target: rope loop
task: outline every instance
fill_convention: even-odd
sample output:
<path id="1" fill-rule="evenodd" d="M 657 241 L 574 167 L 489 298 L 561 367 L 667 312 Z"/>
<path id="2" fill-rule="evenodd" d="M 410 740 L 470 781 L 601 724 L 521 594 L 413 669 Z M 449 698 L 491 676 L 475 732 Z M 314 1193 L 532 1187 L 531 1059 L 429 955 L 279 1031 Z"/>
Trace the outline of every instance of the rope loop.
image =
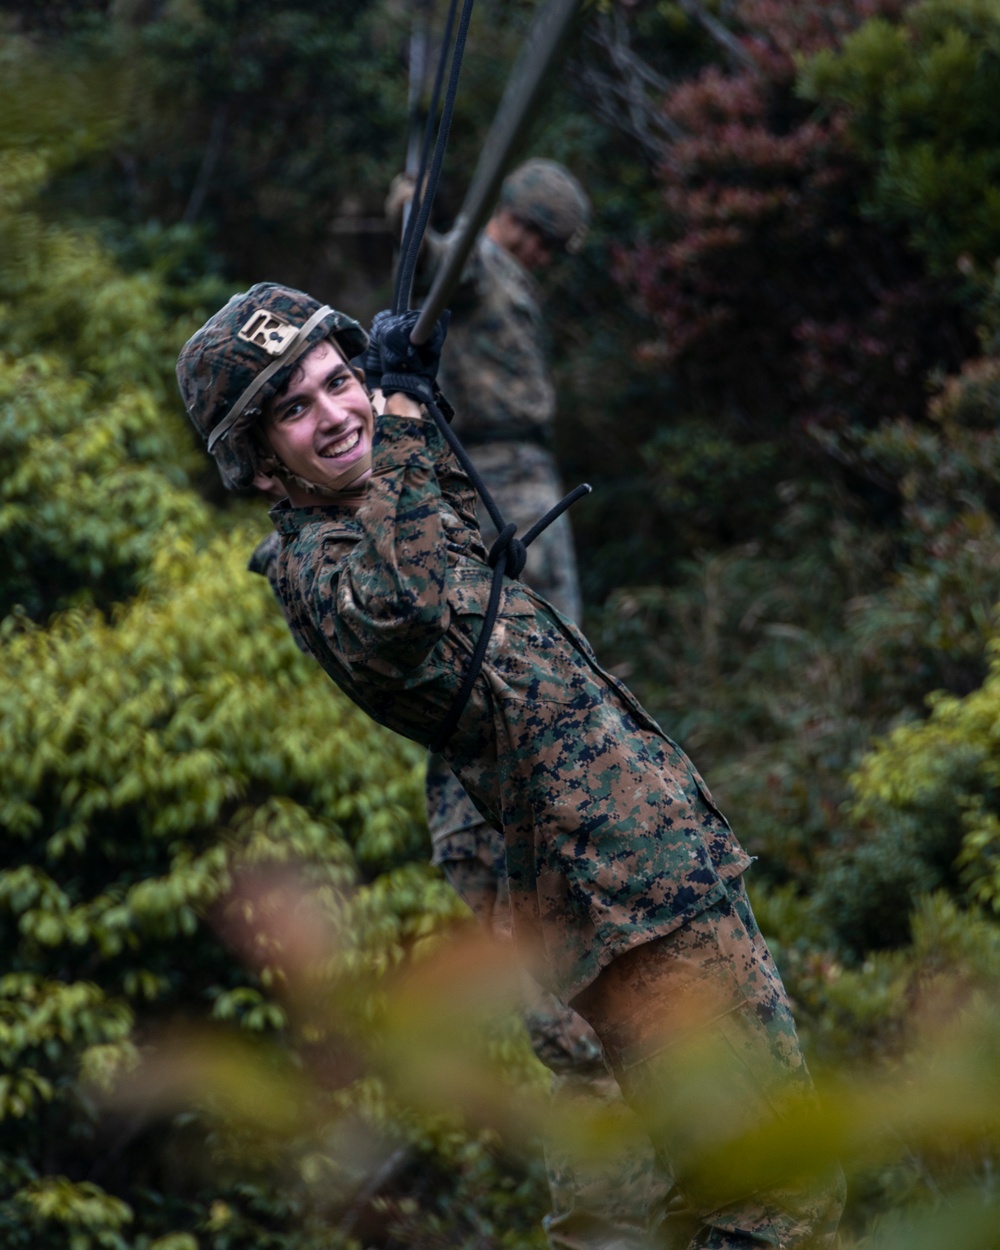
<path id="1" fill-rule="evenodd" d="M 504 569 L 505 574 L 513 578 L 519 578 L 524 569 L 527 558 L 527 548 L 524 542 L 516 536 L 516 524 L 507 522 L 491 547 L 488 557 L 488 563 L 495 569 L 502 558 L 505 562 Z"/>
<path id="2" fill-rule="evenodd" d="M 429 748 L 433 752 L 440 752 L 449 741 L 468 702 L 482 666 L 499 610 L 504 576 L 519 577 L 526 562 L 527 548 L 534 539 L 580 497 L 590 492 L 590 485 L 583 484 L 564 497 L 526 532 L 523 539 L 516 537 L 516 524 L 505 521 L 462 444 L 437 404 L 431 403 L 428 409 L 441 434 L 468 475 L 499 531 L 498 536 L 490 549 L 488 560 L 494 571 L 482 626 L 460 686 Z"/>

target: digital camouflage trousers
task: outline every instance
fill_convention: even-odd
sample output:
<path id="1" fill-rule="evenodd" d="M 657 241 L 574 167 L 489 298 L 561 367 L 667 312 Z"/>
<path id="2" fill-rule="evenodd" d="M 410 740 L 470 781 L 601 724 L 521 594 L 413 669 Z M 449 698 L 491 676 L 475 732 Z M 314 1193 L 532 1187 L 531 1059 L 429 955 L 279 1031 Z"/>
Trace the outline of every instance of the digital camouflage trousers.
<path id="1" fill-rule="evenodd" d="M 758 1131 L 779 1127 L 815 1104 L 815 1092 L 800 1049 L 787 994 L 749 905 L 742 879 L 729 883 L 726 896 L 670 935 L 635 947 L 615 960 L 573 1003 L 594 1027 L 624 1095 L 637 1114 L 676 1183 L 662 1209 L 654 1245 L 665 1250 L 806 1250 L 822 1250 L 833 1242 L 844 1199 L 844 1177 L 836 1166 L 822 1175 L 775 1173 L 762 1179 L 757 1159 L 748 1159 L 746 1168 L 731 1162 L 724 1175 L 706 1163 L 720 1147 Z"/>

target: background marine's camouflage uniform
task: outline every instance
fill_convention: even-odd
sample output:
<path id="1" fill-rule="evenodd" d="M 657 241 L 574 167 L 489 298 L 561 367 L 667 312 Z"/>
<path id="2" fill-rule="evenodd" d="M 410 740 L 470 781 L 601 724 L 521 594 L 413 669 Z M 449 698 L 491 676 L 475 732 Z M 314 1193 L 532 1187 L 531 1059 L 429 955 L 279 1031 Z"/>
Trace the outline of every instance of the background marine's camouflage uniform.
<path id="1" fill-rule="evenodd" d="M 515 523 L 521 535 L 556 504 L 564 493 L 550 445 L 556 398 L 542 347 L 544 332 L 533 278 L 508 251 L 481 235 L 469 260 L 459 292 L 452 302 L 453 317 L 442 359 L 440 385 L 455 410 L 453 425 L 506 520 Z M 434 862 L 443 866 L 459 860 L 495 861 L 499 848 L 479 815 L 447 768 L 432 760 L 428 775 L 428 815 Z M 576 624 L 582 615 L 574 549 L 568 514 L 562 515 L 529 546 L 522 578 Z M 489 549 L 498 534 L 481 500 L 476 505 L 484 543 Z M 431 250 L 446 249 L 448 238 L 431 237 Z"/>
<path id="2" fill-rule="evenodd" d="M 486 661 L 445 755 L 484 817 L 504 833 L 513 932 L 520 954 L 538 979 L 589 1017 L 630 1100 L 680 1179 L 668 1216 L 690 1247 L 736 1250 L 762 1245 L 784 1248 L 828 1246 L 842 1201 L 840 1176 L 790 1180 L 751 1195 L 716 1183 L 707 1190 L 689 1164 L 703 1144 L 699 1106 L 690 1106 L 681 1124 L 660 1114 L 685 1102 L 672 1061 L 671 1032 L 683 1025 L 690 1036 L 694 1006 L 699 1048 L 720 1057 L 718 1088 L 704 1124 L 762 1125 L 812 1095 L 783 988 L 749 911 L 740 877 L 749 862 L 692 764 L 620 682 L 601 669 L 582 635 L 527 587 L 508 581 Z M 482 620 L 490 579 L 467 482 L 433 424 L 388 415 L 379 421 L 369 493 L 357 514 L 333 505 L 272 510 L 283 544 L 278 560 L 278 590 L 293 632 L 343 690 L 376 720 L 419 742 L 428 743 L 460 684 Z"/>
<path id="3" fill-rule="evenodd" d="M 524 266 L 503 247 L 482 234 L 473 250 L 451 304 L 452 317 L 442 357 L 439 384 L 455 410 L 453 425 L 507 520 L 515 522 L 521 534 L 562 498 L 563 490 L 552 449 L 555 393 L 545 353 L 546 333 L 538 301 L 538 285 Z M 570 619 L 579 622 L 581 609 L 576 563 L 567 513 L 531 544 L 523 577 Z M 446 252 L 453 236 L 429 235 L 427 248 L 436 261 Z M 489 546 L 497 535 L 482 505 L 478 507 L 485 544 Z"/>

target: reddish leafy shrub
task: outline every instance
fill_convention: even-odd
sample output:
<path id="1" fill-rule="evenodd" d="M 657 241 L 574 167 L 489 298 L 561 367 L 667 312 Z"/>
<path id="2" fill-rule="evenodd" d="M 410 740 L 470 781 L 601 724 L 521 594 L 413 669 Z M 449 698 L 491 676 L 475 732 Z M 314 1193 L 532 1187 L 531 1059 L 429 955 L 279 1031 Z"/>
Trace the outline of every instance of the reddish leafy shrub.
<path id="1" fill-rule="evenodd" d="M 870 16 L 899 17 L 901 0 L 843 0 L 839 3 L 747 0 L 737 7 L 742 64 L 710 67 L 670 91 L 663 108 L 685 137 L 672 145 L 660 173 L 667 216 L 666 235 L 618 252 L 618 278 L 654 318 L 661 334 L 643 347 L 643 355 L 671 367 L 687 390 L 693 408 L 726 417 L 751 438 L 786 429 L 790 420 L 806 425 L 872 424 L 889 415 L 920 412 L 926 399 L 925 378 L 932 369 L 952 370 L 974 349 L 974 338 L 956 310 L 956 281 L 933 277 L 899 232 L 865 216 L 860 206 L 871 171 L 852 146 L 842 114 L 819 111 L 796 95 L 796 62 L 833 45 Z"/>

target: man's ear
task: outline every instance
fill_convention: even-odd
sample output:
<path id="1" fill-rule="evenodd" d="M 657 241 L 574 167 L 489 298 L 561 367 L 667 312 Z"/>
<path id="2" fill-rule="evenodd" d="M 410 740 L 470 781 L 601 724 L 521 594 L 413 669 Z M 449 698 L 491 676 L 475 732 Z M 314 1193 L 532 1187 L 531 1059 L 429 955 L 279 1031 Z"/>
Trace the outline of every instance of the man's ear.
<path id="1" fill-rule="evenodd" d="M 256 470 L 251 485 L 273 500 L 280 501 L 287 497 L 286 487 L 277 473 L 279 462 L 263 430 L 258 424 L 249 433 L 255 452 Z"/>
<path id="2" fill-rule="evenodd" d="M 253 478 L 252 485 L 271 499 L 278 501 L 287 498 L 287 491 L 284 484 L 277 476 L 258 470 Z"/>

